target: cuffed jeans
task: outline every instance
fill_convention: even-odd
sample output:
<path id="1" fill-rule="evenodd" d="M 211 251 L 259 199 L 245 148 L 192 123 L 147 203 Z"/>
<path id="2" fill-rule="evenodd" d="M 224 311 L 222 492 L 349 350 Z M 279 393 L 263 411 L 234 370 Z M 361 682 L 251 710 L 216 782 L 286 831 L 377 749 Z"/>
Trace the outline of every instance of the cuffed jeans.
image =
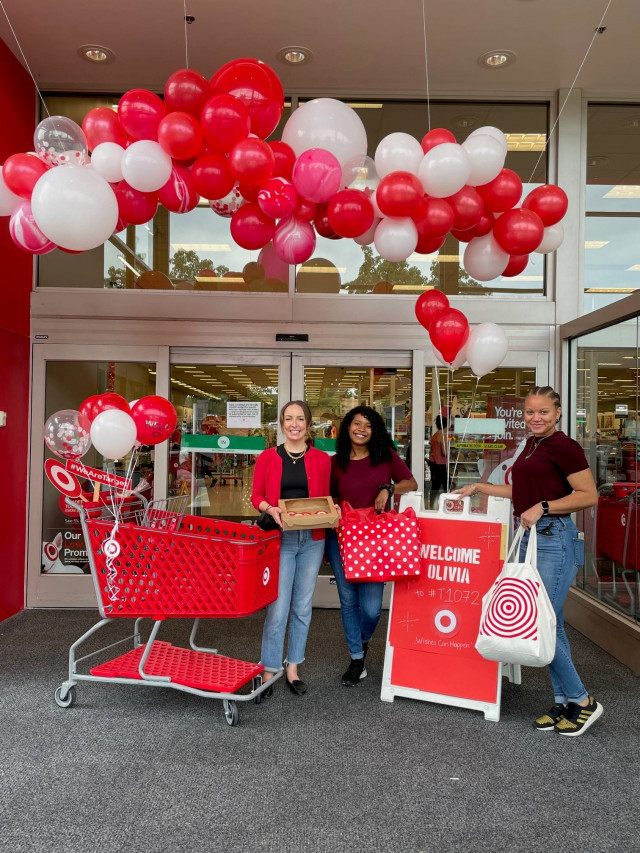
<path id="1" fill-rule="evenodd" d="M 313 540 L 311 530 L 283 531 L 281 541 L 278 596 L 277 600 L 268 606 L 263 630 L 261 662 L 263 666 L 276 669 L 282 667 L 285 634 L 288 621 L 288 639 L 286 661 L 292 664 L 299 664 L 304 660 L 306 643 L 312 612 L 312 601 L 319 569 L 322 561 L 324 546 L 324 540 Z"/>
<path id="2" fill-rule="evenodd" d="M 346 580 L 336 533 L 332 530 L 327 530 L 326 541 L 326 554 L 334 574 L 340 600 L 343 628 L 351 658 L 360 659 L 364 658 L 363 642 L 368 642 L 375 630 L 381 615 L 384 582 L 374 582 L 350 583 Z"/>
<path id="3" fill-rule="evenodd" d="M 539 520 L 536 526 L 537 534 L 537 568 L 556 614 L 556 653 L 549 666 L 549 670 L 555 698 L 555 702 L 565 704 L 569 702 L 580 703 L 588 698 L 588 694 L 573 664 L 570 648 L 564 625 L 563 606 L 569 590 L 579 569 L 584 563 L 584 542 L 578 538 L 578 530 L 569 517 L 548 517 Z M 529 534 L 528 529 L 524 535 L 520 550 L 520 560 L 524 560 Z"/>

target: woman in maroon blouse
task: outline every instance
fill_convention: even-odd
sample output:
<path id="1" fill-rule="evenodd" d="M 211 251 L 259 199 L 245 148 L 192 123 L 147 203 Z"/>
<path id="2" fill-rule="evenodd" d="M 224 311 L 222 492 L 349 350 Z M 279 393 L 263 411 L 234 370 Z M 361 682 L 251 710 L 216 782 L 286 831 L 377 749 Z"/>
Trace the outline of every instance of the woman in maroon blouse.
<path id="1" fill-rule="evenodd" d="M 393 493 L 401 494 L 418 489 L 410 470 L 395 451 L 393 441 L 381 416 L 372 408 L 360 405 L 345 414 L 336 441 L 336 454 L 331 461 L 331 494 L 334 500 L 346 501 L 354 508 L 374 507 L 377 512 L 384 512 Z M 334 573 L 340 599 L 343 627 L 351 658 L 349 666 L 342 677 L 342 685 L 353 686 L 366 676 L 365 661 L 369 641 L 378 623 L 381 613 L 384 583 L 375 581 L 352 584 L 346 581 L 336 535 L 333 530 L 328 530 L 326 541 L 326 554 Z"/>
<path id="2" fill-rule="evenodd" d="M 455 490 L 464 496 L 480 493 L 508 498 L 513 501 L 514 514 L 525 530 L 519 558 L 524 559 L 530 528 L 535 525 L 537 532 L 537 567 L 556 614 L 557 624 L 556 653 L 549 667 L 555 701 L 553 707 L 534 721 L 534 727 L 540 731 L 555 731 L 561 735 L 579 736 L 602 715 L 603 708 L 585 689 L 574 666 L 563 620 L 563 605 L 578 569 L 584 562 L 584 541 L 578 538 L 578 531 L 569 514 L 593 506 L 597 500 L 597 489 L 583 451 L 579 444 L 557 429 L 561 411 L 559 395 L 549 386 L 532 388 L 525 400 L 524 419 L 532 434 L 512 468 L 512 486 L 478 483 Z"/>

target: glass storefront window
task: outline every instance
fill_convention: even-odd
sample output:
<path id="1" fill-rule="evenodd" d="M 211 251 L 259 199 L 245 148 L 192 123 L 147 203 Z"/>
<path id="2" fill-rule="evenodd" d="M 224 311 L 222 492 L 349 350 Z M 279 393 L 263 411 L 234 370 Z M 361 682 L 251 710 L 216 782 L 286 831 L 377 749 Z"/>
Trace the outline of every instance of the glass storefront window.
<path id="1" fill-rule="evenodd" d="M 132 401 L 155 393 L 155 366 L 148 364 L 108 362 L 49 361 L 46 368 L 45 417 L 65 409 L 77 410 L 85 399 L 94 394 L 114 392 Z M 46 574 L 89 574 L 89 567 L 79 517 L 43 473 L 42 552 L 41 573 Z M 153 475 L 154 449 L 149 447 L 140 447 L 132 476 L 132 486 L 149 500 L 153 495 Z M 92 446 L 82 459 L 82 463 L 91 468 L 106 470 L 107 462 Z M 108 504 L 111 492 L 104 486 L 98 494 L 89 480 L 81 480 L 83 491 L 89 500 L 97 497 Z M 116 474 L 124 474 L 128 468 L 130 456 L 115 463 Z M 56 458 L 46 449 L 45 458 Z"/>
<path id="2" fill-rule="evenodd" d="M 640 133 L 640 106 L 636 104 L 592 104 L 587 109 L 587 179 L 586 196 L 584 310 L 589 312 L 623 298 L 640 287 L 640 261 L 637 250 L 640 234 L 640 179 L 637 169 L 637 155 Z"/>
<path id="3" fill-rule="evenodd" d="M 639 619 L 640 559 L 637 537 L 638 527 L 638 488 L 640 460 L 640 417 L 638 373 L 638 319 L 634 318 L 580 337 L 571 342 L 571 370 L 575 391 L 575 408 L 571 415 L 574 436 L 584 449 L 598 488 L 598 502 L 596 506 L 577 514 L 577 522 L 585 537 L 585 564 L 577 579 L 577 586 L 631 618 Z"/>
<path id="4" fill-rule="evenodd" d="M 178 428 L 171 442 L 169 464 L 169 494 L 189 496 L 187 513 L 237 521 L 257 516 L 250 501 L 255 459 L 261 451 L 276 444 L 278 425 L 278 367 L 269 365 L 197 364 L 182 363 L 171 366 L 171 399 L 178 413 Z"/>

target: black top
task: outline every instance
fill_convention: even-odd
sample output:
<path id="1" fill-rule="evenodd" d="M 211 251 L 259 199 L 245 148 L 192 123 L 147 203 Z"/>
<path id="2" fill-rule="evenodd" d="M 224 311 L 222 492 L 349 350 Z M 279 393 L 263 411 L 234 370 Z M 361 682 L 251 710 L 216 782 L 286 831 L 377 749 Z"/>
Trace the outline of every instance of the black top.
<path id="1" fill-rule="evenodd" d="M 277 453 L 282 459 L 283 465 L 280 496 L 282 499 L 305 498 L 309 498 L 308 480 L 303 456 L 294 463 L 287 453 L 283 445 L 277 446 Z"/>

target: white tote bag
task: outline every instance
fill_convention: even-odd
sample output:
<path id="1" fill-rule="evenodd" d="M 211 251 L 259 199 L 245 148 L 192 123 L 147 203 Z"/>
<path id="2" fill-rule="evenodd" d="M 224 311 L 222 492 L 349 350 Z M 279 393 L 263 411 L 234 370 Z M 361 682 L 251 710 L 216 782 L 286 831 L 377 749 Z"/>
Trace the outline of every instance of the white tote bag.
<path id="1" fill-rule="evenodd" d="M 524 562 L 518 562 L 520 545 L 524 534 L 524 528 L 520 526 L 504 563 L 501 573 L 483 598 L 480 628 L 475 648 L 484 658 L 498 662 L 534 666 L 545 666 L 551 662 L 555 654 L 556 632 L 556 616 L 537 569 L 536 527 L 531 528 Z"/>

